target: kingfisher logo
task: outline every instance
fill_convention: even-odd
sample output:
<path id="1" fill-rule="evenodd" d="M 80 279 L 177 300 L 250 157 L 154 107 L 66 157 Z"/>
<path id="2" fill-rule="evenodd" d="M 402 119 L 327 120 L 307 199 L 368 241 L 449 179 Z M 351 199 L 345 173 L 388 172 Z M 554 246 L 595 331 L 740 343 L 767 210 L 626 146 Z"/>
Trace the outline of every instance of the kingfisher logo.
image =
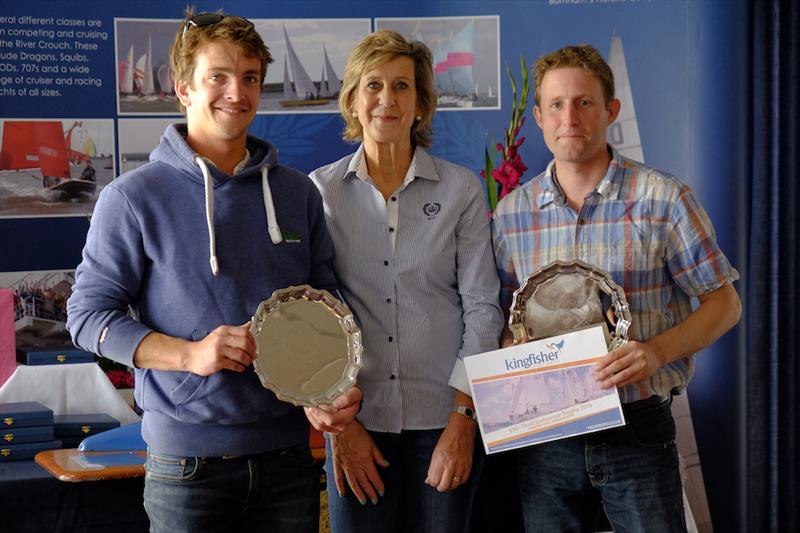
<path id="1" fill-rule="evenodd" d="M 545 346 L 548 350 L 555 351 L 559 351 L 564 347 L 565 341 L 563 338 L 560 342 L 556 343 L 549 343 L 545 344 Z"/>
<path id="2" fill-rule="evenodd" d="M 540 351 L 537 353 L 529 353 L 526 357 L 518 358 L 505 359 L 506 370 L 510 371 L 513 370 L 527 369 L 556 361 L 558 361 L 560 353 L 566 343 L 563 338 L 560 342 L 545 343 L 546 351 Z"/>

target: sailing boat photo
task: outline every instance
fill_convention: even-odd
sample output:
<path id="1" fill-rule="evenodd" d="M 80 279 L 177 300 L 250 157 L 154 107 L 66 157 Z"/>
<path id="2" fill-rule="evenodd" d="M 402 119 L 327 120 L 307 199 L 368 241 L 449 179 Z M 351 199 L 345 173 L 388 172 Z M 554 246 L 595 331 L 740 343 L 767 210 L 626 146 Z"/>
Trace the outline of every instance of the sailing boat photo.
<path id="1" fill-rule="evenodd" d="M 82 215 L 90 212 L 100 190 L 114 178 L 114 121 L 110 119 L 77 119 L 0 120 L 0 152 L 4 155 L 0 159 L 0 217 L 11 216 L 54 215 Z"/>
<path id="2" fill-rule="evenodd" d="M 119 114 L 151 114 L 166 113 L 175 114 L 180 112 L 174 92 L 169 59 L 169 47 L 174 37 L 175 29 L 174 21 L 115 18 L 117 38 L 116 46 L 117 54 L 117 102 Z"/>
<path id="3" fill-rule="evenodd" d="M 277 114 L 305 114 L 338 113 L 338 97 L 341 90 L 343 70 L 350 52 L 357 43 L 371 31 L 371 19 L 365 18 L 353 19 L 253 19 L 257 31 L 269 45 L 271 55 L 274 61 L 268 68 L 263 83 L 258 113 Z"/>
<path id="4" fill-rule="evenodd" d="M 288 77 L 289 71 L 286 58 L 284 58 L 284 96 L 282 100 L 279 100 L 279 104 L 284 107 L 289 107 L 323 105 L 328 103 L 328 99 L 321 97 L 319 90 L 312 81 L 296 53 L 289 38 L 284 24 L 283 31 L 287 51 L 288 63 L 291 70 L 293 84 Z"/>
<path id="5" fill-rule="evenodd" d="M 393 18 L 376 18 L 375 25 L 377 30 L 388 29 L 396 30 L 408 39 L 424 42 L 430 49 L 433 55 L 434 87 L 437 93 L 437 107 L 444 110 L 498 109 L 500 104 L 498 93 L 493 89 L 500 86 L 499 41 L 499 19 L 496 15 L 467 17 Z"/>

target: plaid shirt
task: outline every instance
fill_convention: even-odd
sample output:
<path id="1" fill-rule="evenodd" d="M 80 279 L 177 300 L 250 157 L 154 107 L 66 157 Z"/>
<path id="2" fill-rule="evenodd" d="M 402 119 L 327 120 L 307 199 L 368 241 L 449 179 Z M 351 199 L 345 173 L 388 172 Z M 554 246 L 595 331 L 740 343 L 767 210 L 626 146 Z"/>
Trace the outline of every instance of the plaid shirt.
<path id="1" fill-rule="evenodd" d="M 500 304 L 507 314 L 513 294 L 527 276 L 553 261 L 579 259 L 605 270 L 625 290 L 633 321 L 628 336 L 634 340 L 647 340 L 683 321 L 692 312 L 691 297 L 707 293 L 738 279 L 740 275 L 731 265 L 718 246 L 712 224 L 690 188 L 676 178 L 623 157 L 611 147 L 612 161 L 606 174 L 595 189 L 587 196 L 580 213 L 567 205 L 565 196 L 553 178 L 554 162 L 550 163 L 544 172 L 507 196 L 497 206 L 493 220 L 493 235 L 496 260 L 501 282 Z M 691 379 L 694 369 L 694 354 L 668 364 L 643 382 L 620 388 L 623 404 L 657 395 L 664 397 L 682 391 Z"/>

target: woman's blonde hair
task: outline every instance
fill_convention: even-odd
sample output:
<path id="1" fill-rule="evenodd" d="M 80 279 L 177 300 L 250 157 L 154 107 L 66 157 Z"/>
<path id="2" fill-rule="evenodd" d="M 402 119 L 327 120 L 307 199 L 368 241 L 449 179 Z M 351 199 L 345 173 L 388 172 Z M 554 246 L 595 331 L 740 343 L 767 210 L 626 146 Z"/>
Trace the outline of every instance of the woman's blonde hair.
<path id="1" fill-rule="evenodd" d="M 415 120 L 411 129 L 411 141 L 413 146 L 430 147 L 432 139 L 432 122 L 436 107 L 437 98 L 433 88 L 432 54 L 424 43 L 417 41 L 408 41 L 398 32 L 391 30 L 380 30 L 366 36 L 352 51 L 346 64 L 342 86 L 339 97 L 339 109 L 346 123 L 342 139 L 352 142 L 357 142 L 363 139 L 363 130 L 358 118 L 353 116 L 353 102 L 362 76 L 371 70 L 398 57 L 409 57 L 414 63 L 417 104 L 420 111 L 420 120 Z"/>

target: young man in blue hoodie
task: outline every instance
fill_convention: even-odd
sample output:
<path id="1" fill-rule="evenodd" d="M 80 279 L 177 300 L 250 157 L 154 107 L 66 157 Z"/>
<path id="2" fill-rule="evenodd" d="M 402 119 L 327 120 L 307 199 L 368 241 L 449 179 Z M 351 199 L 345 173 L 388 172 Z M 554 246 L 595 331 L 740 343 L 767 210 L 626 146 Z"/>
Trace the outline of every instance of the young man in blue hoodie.
<path id="1" fill-rule="evenodd" d="M 280 165 L 274 145 L 246 134 L 256 112 L 270 54 L 250 20 L 232 16 L 188 13 L 170 50 L 176 96 L 186 114 L 186 124 L 169 125 L 147 164 L 121 177 L 105 188 L 97 204 L 68 307 L 68 327 L 77 346 L 136 368 L 136 400 L 144 411 L 142 433 L 148 445 L 144 499 L 152 531 L 314 531 L 318 529 L 319 471 L 314 467 L 308 446 L 308 418 L 318 430 L 340 432 L 356 415 L 361 393 L 354 387 L 328 407 L 301 409 L 280 401 L 263 386 L 250 366 L 257 353 L 248 320 L 260 302 L 277 289 L 304 283 L 334 292 L 333 249 L 326 229 L 319 192 L 303 173 Z"/>

